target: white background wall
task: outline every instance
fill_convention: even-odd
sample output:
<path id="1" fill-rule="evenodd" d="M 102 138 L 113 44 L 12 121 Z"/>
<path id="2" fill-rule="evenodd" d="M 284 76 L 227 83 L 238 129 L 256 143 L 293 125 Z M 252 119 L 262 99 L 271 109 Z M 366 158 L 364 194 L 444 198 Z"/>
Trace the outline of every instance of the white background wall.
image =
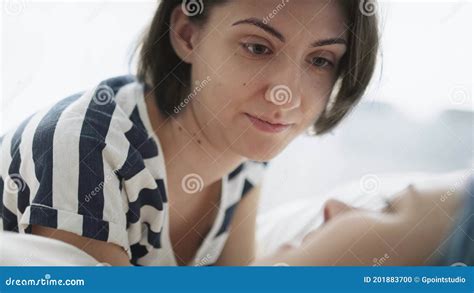
<path id="1" fill-rule="evenodd" d="M 472 159 L 472 92 L 472 1 L 383 1 L 379 8 L 383 17 L 382 30 L 383 70 L 365 98 L 365 104 L 332 135 L 319 138 L 300 138 L 274 160 L 268 174 L 264 189 L 263 207 L 268 208 L 296 198 L 316 196 L 349 180 L 356 180 L 365 174 L 407 171 L 423 171 L 436 172 L 467 167 Z M 12 127 L 35 111 L 68 95 L 82 90 L 105 78 L 128 73 L 129 56 L 140 33 L 153 15 L 156 5 L 155 1 L 105 1 L 49 2 L 29 0 L 2 0 L 0 60 L 1 64 L 0 134 Z"/>

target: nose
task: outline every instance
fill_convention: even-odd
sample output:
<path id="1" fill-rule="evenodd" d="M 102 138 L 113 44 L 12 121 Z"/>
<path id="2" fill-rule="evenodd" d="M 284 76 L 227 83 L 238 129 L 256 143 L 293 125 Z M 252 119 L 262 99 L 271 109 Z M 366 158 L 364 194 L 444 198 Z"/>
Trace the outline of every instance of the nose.
<path id="1" fill-rule="evenodd" d="M 329 199 L 325 204 L 324 209 L 323 207 L 324 213 L 324 222 L 326 222 L 337 216 L 356 209 L 356 208 L 353 207 L 348 205 L 341 201 L 333 199 Z"/>
<path id="2" fill-rule="evenodd" d="M 297 108 L 301 105 L 300 82 L 300 74 L 298 69 L 288 69 L 287 71 L 281 72 L 275 78 L 269 85 L 266 91 L 265 95 L 265 99 L 269 102 L 276 106 L 281 110 L 288 111 Z"/>

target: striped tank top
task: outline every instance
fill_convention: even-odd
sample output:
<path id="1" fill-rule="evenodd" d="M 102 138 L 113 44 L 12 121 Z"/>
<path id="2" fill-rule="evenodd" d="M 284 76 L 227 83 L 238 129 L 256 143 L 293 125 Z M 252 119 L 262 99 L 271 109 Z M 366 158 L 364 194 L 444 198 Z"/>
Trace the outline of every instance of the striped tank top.
<path id="1" fill-rule="evenodd" d="M 144 96 L 144 85 L 133 76 L 127 75 L 107 79 L 87 91 L 70 96 L 43 110 L 32 115 L 15 128 L 0 137 L 0 230 L 31 234 L 31 225 L 39 225 L 71 232 L 81 236 L 117 244 L 126 251 L 132 264 L 139 266 L 177 266 L 170 239 L 165 165 L 159 140 L 153 131 L 147 112 Z M 217 261 L 227 239 L 233 213 L 240 200 L 263 179 L 266 163 L 247 160 L 222 179 L 222 185 L 219 210 L 211 229 L 204 239 L 190 265 L 212 265 Z"/>

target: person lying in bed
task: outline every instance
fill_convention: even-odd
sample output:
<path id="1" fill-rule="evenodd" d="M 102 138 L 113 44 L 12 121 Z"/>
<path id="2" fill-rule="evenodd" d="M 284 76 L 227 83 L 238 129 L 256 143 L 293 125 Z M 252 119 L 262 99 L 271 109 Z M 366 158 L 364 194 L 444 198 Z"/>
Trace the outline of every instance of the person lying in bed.
<path id="1" fill-rule="evenodd" d="M 324 207 L 324 224 L 306 236 L 300 246 L 285 245 L 273 254 L 256 261 L 252 265 L 341 266 L 375 266 L 379 265 L 394 266 L 435 265 L 474 265 L 474 176 L 466 180 L 466 175 L 463 180 L 453 183 L 442 182 L 435 186 L 430 182 L 411 184 L 391 199 L 383 211 L 371 211 L 353 207 L 336 200 L 329 200 Z"/>

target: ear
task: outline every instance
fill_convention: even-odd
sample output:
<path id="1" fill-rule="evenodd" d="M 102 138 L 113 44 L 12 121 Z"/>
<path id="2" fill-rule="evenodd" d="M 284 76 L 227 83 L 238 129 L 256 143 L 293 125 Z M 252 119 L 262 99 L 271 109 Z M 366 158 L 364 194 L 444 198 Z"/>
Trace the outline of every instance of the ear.
<path id="1" fill-rule="evenodd" d="M 333 218 L 339 214 L 347 212 L 356 209 L 353 207 L 348 205 L 341 201 L 333 199 L 329 199 L 325 204 L 324 209 L 324 221 L 326 222 Z"/>
<path id="2" fill-rule="evenodd" d="M 176 53 L 180 59 L 187 63 L 191 64 L 193 57 L 193 50 L 196 46 L 196 42 L 198 39 L 198 33 L 199 31 L 196 25 L 191 22 L 189 18 L 182 10 L 181 5 L 176 6 L 172 13 L 170 21 L 170 41 L 173 48 Z"/>

